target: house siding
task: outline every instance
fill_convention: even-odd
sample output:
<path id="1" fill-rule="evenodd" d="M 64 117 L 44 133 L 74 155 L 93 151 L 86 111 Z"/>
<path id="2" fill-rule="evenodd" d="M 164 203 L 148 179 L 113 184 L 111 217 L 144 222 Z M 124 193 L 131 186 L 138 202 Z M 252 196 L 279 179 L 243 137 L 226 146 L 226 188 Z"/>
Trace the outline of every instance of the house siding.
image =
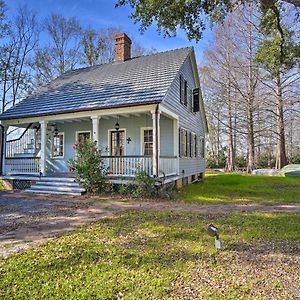
<path id="1" fill-rule="evenodd" d="M 191 89 L 196 88 L 196 86 L 194 78 L 192 65 L 190 57 L 188 57 L 182 66 L 165 97 L 162 103 L 162 105 L 174 113 L 178 115 L 179 119 L 179 126 L 191 132 L 194 132 L 198 136 L 205 137 L 205 133 L 202 120 L 201 114 L 200 112 L 192 113 L 192 103 L 188 101 L 188 105 L 187 107 L 180 103 L 180 75 L 182 75 L 188 84 Z M 179 158 L 179 175 L 183 177 L 193 175 L 199 173 L 203 173 L 205 170 L 205 159 L 197 157 L 199 158 Z"/>
<path id="2" fill-rule="evenodd" d="M 46 169 L 49 174 L 64 172 L 68 172 L 68 160 L 74 158 L 75 154 L 75 151 L 72 146 L 75 143 L 76 131 L 92 131 L 92 121 L 85 120 L 80 122 L 74 122 L 57 124 L 57 128 L 59 132 L 64 132 L 64 158 L 51 158 L 51 139 L 49 138 L 47 142 L 47 158 Z M 125 129 L 126 133 L 125 139 L 130 137 L 132 141 L 128 144 L 125 140 L 125 155 L 142 155 L 141 146 L 141 127 L 152 127 L 152 116 L 149 114 L 143 114 L 140 116 L 131 116 L 127 118 L 120 116 L 118 121 L 120 125 L 120 130 Z M 163 142 L 161 145 L 161 155 L 169 156 L 173 156 L 173 121 L 165 116 L 161 116 L 161 138 Z M 110 155 L 109 148 L 109 130 L 114 130 L 117 119 L 113 118 L 105 119 L 104 118 L 99 120 L 99 145 L 103 156 Z"/>

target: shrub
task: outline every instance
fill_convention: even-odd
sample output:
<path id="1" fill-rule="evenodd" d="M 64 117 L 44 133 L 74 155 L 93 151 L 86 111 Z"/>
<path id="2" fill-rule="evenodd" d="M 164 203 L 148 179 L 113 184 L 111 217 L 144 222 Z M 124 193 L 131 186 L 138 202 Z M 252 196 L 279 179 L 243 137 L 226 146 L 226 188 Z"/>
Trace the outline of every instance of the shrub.
<path id="1" fill-rule="evenodd" d="M 257 168 L 274 168 L 275 166 L 276 159 L 274 155 L 270 153 L 264 153 L 260 155 L 257 160 Z"/>
<path id="2" fill-rule="evenodd" d="M 136 197 L 153 197 L 158 195 L 158 190 L 156 186 L 156 179 L 148 175 L 145 171 L 141 170 L 140 170 L 136 172 L 135 177 L 134 183 L 135 185 L 135 189 L 133 192 L 133 196 Z"/>
<path id="3" fill-rule="evenodd" d="M 247 164 L 247 160 L 245 156 L 241 155 L 237 156 L 235 159 L 235 163 L 236 167 L 241 168 L 246 168 Z"/>
<path id="4" fill-rule="evenodd" d="M 290 162 L 290 164 L 300 164 L 300 153 L 296 153 L 298 154 L 295 154 L 291 157 Z"/>
<path id="5" fill-rule="evenodd" d="M 224 168 L 226 164 L 226 157 L 224 151 L 220 152 L 218 156 L 214 155 L 211 152 L 207 153 L 206 160 L 206 164 L 207 168 L 211 169 L 218 168 Z"/>
<path id="6" fill-rule="evenodd" d="M 69 166 L 71 171 L 75 174 L 77 179 L 82 185 L 88 193 L 99 193 L 105 190 L 105 185 L 106 181 L 105 178 L 107 173 L 107 169 L 104 166 L 103 160 L 101 156 L 100 150 L 97 148 L 96 143 L 89 139 L 86 140 L 73 145 L 73 147 L 77 152 L 75 158 L 68 161 Z"/>

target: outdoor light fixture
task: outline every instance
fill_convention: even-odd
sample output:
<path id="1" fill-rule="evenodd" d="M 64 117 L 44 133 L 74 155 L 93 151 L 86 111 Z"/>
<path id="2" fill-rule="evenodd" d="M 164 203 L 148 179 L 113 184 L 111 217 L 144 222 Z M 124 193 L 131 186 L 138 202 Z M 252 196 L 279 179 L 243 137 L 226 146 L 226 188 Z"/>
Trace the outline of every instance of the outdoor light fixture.
<path id="1" fill-rule="evenodd" d="M 57 136 L 59 132 L 57 127 L 55 127 L 54 131 L 54 135 Z"/>
<path id="2" fill-rule="evenodd" d="M 215 237 L 215 248 L 218 250 L 222 249 L 221 248 L 221 241 L 219 237 L 219 229 L 213 225 L 211 224 L 210 224 L 207 229 L 209 235 L 213 237 Z"/>
<path id="3" fill-rule="evenodd" d="M 129 144 L 132 140 L 129 136 L 127 139 L 127 143 Z"/>

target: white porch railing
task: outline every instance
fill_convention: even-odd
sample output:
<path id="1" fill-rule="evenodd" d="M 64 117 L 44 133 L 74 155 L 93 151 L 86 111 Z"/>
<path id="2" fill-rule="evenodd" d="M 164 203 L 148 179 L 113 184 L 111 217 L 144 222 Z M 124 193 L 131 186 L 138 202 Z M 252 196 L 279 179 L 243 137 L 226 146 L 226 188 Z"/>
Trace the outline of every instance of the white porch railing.
<path id="1" fill-rule="evenodd" d="M 109 168 L 108 176 L 123 176 L 134 177 L 137 171 L 141 170 L 145 171 L 148 175 L 153 176 L 153 167 L 152 156 L 132 156 L 103 156 L 105 166 Z M 177 166 L 178 162 L 177 157 L 171 156 L 161 156 L 159 160 L 159 170 L 160 176 L 169 176 L 177 174 Z"/>
<path id="2" fill-rule="evenodd" d="M 40 158 L 38 157 L 18 157 L 12 158 L 6 157 L 5 160 L 5 173 L 8 174 L 39 174 L 40 172 Z"/>
<path id="3" fill-rule="evenodd" d="M 151 176 L 152 176 L 153 172 L 152 157 L 150 156 L 103 156 L 104 162 L 107 168 L 108 167 L 109 167 L 109 171 L 108 175 L 111 176 L 127 176 L 131 177 L 135 176 L 135 175 L 138 170 L 142 170 L 144 171 Z"/>
<path id="4" fill-rule="evenodd" d="M 177 175 L 177 168 L 178 160 L 176 156 L 160 156 L 159 163 L 159 172 L 161 176 L 163 172 L 164 177 L 165 176 Z"/>

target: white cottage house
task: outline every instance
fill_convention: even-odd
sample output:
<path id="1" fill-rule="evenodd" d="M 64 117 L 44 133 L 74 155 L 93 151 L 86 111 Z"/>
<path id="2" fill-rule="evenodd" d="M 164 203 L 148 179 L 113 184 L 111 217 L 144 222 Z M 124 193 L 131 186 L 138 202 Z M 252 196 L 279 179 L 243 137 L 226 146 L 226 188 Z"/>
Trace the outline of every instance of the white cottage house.
<path id="1" fill-rule="evenodd" d="M 89 138 L 95 140 L 109 169 L 109 179 L 116 182 L 125 182 L 134 177 L 137 169 L 141 168 L 152 176 L 163 178 L 165 182 L 176 181 L 180 184 L 199 179 L 205 171 L 204 148 L 207 127 L 196 62 L 193 48 L 184 48 L 138 57 L 131 58 L 131 41 L 124 32 L 115 36 L 115 61 L 111 63 L 69 71 L 38 90 L 34 95 L 28 97 L 0 115 L 1 124 L 3 129 L 2 158 L 2 178 L 16 182 L 15 187 L 21 183 L 39 182 L 31 187 L 31 191 L 78 193 L 82 191 L 70 176 L 67 160 L 74 158 L 75 152 L 72 146 L 77 141 Z M 21 127 L 19 136 L 7 135 L 8 128 Z"/>

